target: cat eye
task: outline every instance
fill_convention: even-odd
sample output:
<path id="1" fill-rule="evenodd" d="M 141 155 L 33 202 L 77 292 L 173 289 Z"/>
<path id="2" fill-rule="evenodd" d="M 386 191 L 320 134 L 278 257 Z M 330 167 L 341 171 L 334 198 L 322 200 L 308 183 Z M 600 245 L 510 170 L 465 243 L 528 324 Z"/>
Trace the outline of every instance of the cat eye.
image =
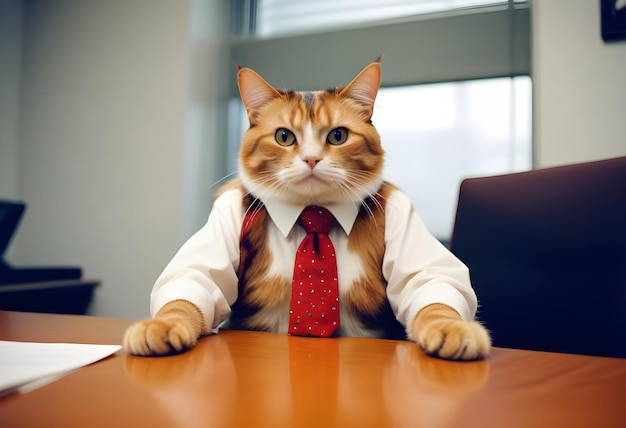
<path id="1" fill-rule="evenodd" d="M 348 137 L 348 130 L 343 127 L 333 129 L 328 135 L 327 138 L 327 142 L 332 145 L 340 145 L 345 143 Z"/>
<path id="2" fill-rule="evenodd" d="M 275 134 L 275 139 L 278 144 L 282 146 L 289 146 L 293 145 L 296 141 L 296 137 L 290 130 L 283 128 L 279 128 Z"/>

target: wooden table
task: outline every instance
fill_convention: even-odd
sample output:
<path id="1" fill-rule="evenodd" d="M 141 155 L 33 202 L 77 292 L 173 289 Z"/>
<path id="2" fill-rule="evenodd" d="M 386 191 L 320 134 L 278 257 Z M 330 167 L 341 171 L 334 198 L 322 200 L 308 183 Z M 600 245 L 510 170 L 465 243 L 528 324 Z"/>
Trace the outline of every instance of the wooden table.
<path id="1" fill-rule="evenodd" d="M 427 357 L 411 342 L 354 338 L 314 339 L 254 332 L 223 331 L 216 335 L 203 338 L 195 349 L 177 356 L 154 358 L 133 357 L 120 353 L 27 394 L 0 398 L 0 427 L 335 427 L 540 427 L 626 427 L 626 360 L 495 348 L 489 360 L 465 363 L 448 362 Z M 118 344 L 129 321 L 92 317 L 4 312 L 0 311 L 0 340 Z"/>

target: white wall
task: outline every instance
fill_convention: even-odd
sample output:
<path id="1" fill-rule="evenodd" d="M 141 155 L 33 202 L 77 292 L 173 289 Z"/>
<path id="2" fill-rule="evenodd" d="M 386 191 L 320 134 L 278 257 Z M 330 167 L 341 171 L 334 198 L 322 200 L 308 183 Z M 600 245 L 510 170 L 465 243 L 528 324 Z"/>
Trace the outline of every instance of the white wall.
<path id="1" fill-rule="evenodd" d="M 211 195 L 207 190 L 217 173 L 210 157 L 206 163 L 206 171 L 195 179 L 205 181 L 189 191 L 186 162 L 212 151 L 203 149 L 203 145 L 213 146 L 219 135 L 219 97 L 227 79 L 217 66 L 203 66 L 202 87 L 196 70 L 206 57 L 228 68 L 221 42 L 225 38 L 223 2 L 152 0 L 119 1 L 51 0 L 25 1 L 24 51 L 22 69 L 22 94 L 18 176 L 19 197 L 27 202 L 28 210 L 16 239 L 16 264 L 80 265 L 84 268 L 84 276 L 101 280 L 92 309 L 93 314 L 117 317 L 140 318 L 148 315 L 149 292 L 156 277 L 183 241 L 206 217 Z M 199 35 L 192 26 L 192 11 L 205 14 L 205 21 L 214 26 Z M 193 208 L 203 209 L 201 213 L 188 213 Z"/>
<path id="2" fill-rule="evenodd" d="M 0 198 L 14 199 L 18 197 L 18 173 L 17 168 L 19 133 L 20 78 L 21 67 L 23 7 L 22 0 L 1 0 L 0 5 Z"/>
<path id="3" fill-rule="evenodd" d="M 534 127 L 535 159 L 538 167 L 592 160 L 626 155 L 626 41 L 607 44 L 602 41 L 600 30 L 600 2 L 595 0 L 532 0 L 533 41 Z"/>

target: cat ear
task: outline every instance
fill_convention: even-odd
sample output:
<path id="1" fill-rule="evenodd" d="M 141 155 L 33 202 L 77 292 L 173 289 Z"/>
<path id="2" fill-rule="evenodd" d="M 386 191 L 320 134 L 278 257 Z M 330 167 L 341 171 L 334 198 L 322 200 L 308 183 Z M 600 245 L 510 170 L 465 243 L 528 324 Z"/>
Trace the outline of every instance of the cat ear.
<path id="1" fill-rule="evenodd" d="M 261 108 L 275 98 L 281 95 L 279 92 L 264 80 L 261 76 L 251 69 L 245 68 L 239 68 L 237 79 L 241 98 L 247 111 L 250 122 L 254 123 L 255 118 L 260 108 Z"/>
<path id="2" fill-rule="evenodd" d="M 340 95 L 351 99 L 361 105 L 367 115 L 368 121 L 373 114 L 374 102 L 380 85 L 381 75 L 380 59 L 365 67 L 348 85 L 340 90 Z"/>

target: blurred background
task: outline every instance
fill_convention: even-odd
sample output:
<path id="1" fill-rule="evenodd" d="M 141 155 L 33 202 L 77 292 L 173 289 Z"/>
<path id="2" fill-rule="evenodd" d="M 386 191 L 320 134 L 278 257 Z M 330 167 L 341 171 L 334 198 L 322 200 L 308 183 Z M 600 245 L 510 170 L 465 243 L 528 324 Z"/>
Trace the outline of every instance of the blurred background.
<path id="1" fill-rule="evenodd" d="M 450 238 L 458 187 L 464 177 L 495 174 L 626 155 L 623 103 L 626 98 L 626 41 L 606 43 L 601 39 L 600 2 L 591 0 L 480 1 L 476 0 L 351 1 L 219 0 L 0 0 L 0 199 L 23 200 L 28 207 L 6 257 L 13 265 L 79 265 L 85 277 L 101 281 L 88 312 L 95 315 L 135 319 L 148 316 L 149 295 L 153 282 L 183 242 L 206 222 L 213 194 L 222 178 L 236 171 L 236 152 L 246 122 L 235 84 L 235 63 L 254 68 L 275 86 L 293 89 L 319 89 L 347 84 L 364 66 L 383 54 L 383 79 L 373 119 L 387 152 L 386 177 L 407 191 L 432 232 L 445 243 Z"/>

